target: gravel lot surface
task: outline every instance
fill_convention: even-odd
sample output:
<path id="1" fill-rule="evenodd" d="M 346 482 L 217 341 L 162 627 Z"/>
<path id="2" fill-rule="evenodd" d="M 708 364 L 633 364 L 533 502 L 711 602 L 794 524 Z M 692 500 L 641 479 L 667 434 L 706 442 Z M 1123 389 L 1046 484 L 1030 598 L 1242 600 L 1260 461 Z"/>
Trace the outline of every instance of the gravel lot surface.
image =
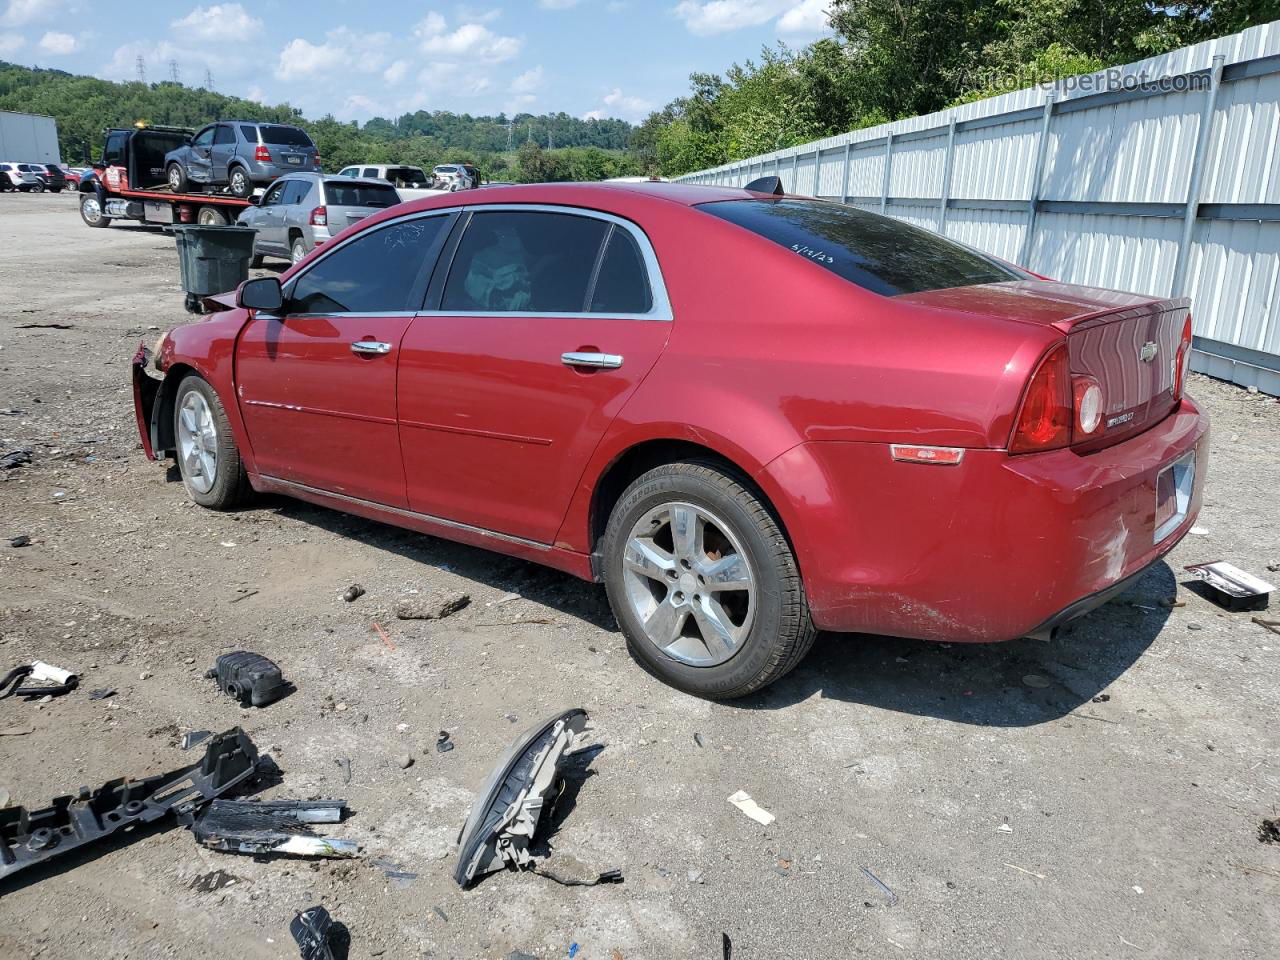
<path id="1" fill-rule="evenodd" d="M 732 937 L 734 957 L 1075 958 L 1158 957 L 1274 960 L 1280 953 L 1280 845 L 1259 842 L 1260 821 L 1280 816 L 1280 637 L 1185 588 L 1183 564 L 1224 558 L 1275 582 L 1280 553 L 1280 403 L 1196 376 L 1190 390 L 1213 418 L 1211 477 L 1200 527 L 1131 592 L 1074 625 L 1054 641 L 967 648 L 869 636 L 824 636 L 798 671 L 757 697 L 729 705 L 707 703 L 667 690 L 629 661 L 600 589 L 542 568 L 283 499 L 264 498 L 242 512 L 222 515 L 191 506 L 173 472 L 142 457 L 133 418 L 128 362 L 138 343 L 184 321 L 173 240 L 155 228 L 85 228 L 70 196 L 0 195 L 0 452 L 30 448 L 33 462 L 0 473 L 0 673 L 37 657 L 81 672 L 82 689 L 46 704 L 0 700 L 0 791 L 33 808 L 83 785 L 176 769 L 196 759 L 177 744 L 185 731 L 242 726 L 285 773 L 268 797 L 346 796 L 355 814 L 333 833 L 361 842 L 359 861 L 257 860 L 198 848 L 187 831 L 167 825 L 62 858 L 0 886 L 0 958 L 297 958 L 287 927 L 296 911 L 321 903 L 351 929 L 351 957 L 508 958 L 628 958 L 720 958 L 722 932 Z M 452 882 L 453 842 L 479 783 L 518 730 L 571 705 L 588 710 L 599 751 L 551 845 L 564 869 L 623 869 L 625 884 L 569 889 L 532 875 L 496 874 L 466 893 Z M 264 710 L 242 710 L 202 676 L 218 652 L 253 649 L 277 660 L 298 691 Z M 472 603 L 443 621 L 397 621 L 396 603 L 440 588 L 467 591 Z M 726 801 L 742 789 L 778 819 L 762 827 Z M 419 874 L 416 881 L 389 883 L 374 858 Z M 436 753 L 438 731 L 449 730 L 457 749 Z M 340 594 L 354 582 L 368 592 L 350 604 Z M 91 702 L 93 688 L 115 688 L 115 696 Z M 335 760 L 350 759 L 350 784 Z"/>

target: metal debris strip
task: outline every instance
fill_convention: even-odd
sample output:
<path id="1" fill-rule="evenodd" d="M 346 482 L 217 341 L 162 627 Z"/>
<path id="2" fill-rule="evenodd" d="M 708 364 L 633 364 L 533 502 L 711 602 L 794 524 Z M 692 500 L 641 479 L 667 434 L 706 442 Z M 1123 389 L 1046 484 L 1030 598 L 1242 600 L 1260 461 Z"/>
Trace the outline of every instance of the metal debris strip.
<path id="1" fill-rule="evenodd" d="M 271 802 L 214 800 L 191 827 L 198 842 L 209 848 L 226 852 L 256 855 L 281 854 L 344 858 L 358 856 L 359 848 L 355 841 L 318 835 L 310 828 L 309 824 L 328 824 L 341 822 L 346 811 L 345 800 L 322 799 L 310 801 L 279 801 Z"/>
<path id="2" fill-rule="evenodd" d="M 255 745 L 239 727 L 213 737 L 199 763 L 168 773 L 136 780 L 121 778 L 109 781 L 94 792 L 83 786 L 76 795 L 56 797 L 48 808 L 29 810 L 19 805 L 0 810 L 0 880 L 26 868 L 97 841 L 124 829 L 159 820 L 173 812 L 181 823 L 190 823 L 201 806 L 266 772 Z"/>
<path id="3" fill-rule="evenodd" d="M 895 892 L 890 888 L 866 867 L 861 867 L 861 872 L 878 887 L 888 898 L 889 905 L 893 905 L 897 903 L 899 898 Z"/>

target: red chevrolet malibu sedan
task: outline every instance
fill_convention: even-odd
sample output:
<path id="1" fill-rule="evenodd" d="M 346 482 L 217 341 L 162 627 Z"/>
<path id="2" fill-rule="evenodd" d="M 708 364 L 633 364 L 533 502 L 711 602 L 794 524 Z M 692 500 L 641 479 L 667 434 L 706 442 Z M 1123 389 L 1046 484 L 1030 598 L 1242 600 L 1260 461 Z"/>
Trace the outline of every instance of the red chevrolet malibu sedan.
<path id="1" fill-rule="evenodd" d="M 175 456 L 191 499 L 214 510 L 230 507 L 251 490 L 274 492 L 546 564 L 603 584 L 633 656 L 668 683 L 704 697 L 738 698 L 786 674 L 806 654 L 818 629 L 982 643 L 1045 634 L 1119 592 L 1174 547 L 1198 515 L 1207 463 L 1207 420 L 1183 391 L 1192 336 L 1188 303 L 1052 282 L 918 228 L 841 204 L 744 190 L 656 183 L 501 187 L 406 203 L 354 224 L 281 276 L 249 280 L 209 318 L 167 332 L 152 357 L 141 349 L 133 369 L 138 423 L 148 457 Z"/>

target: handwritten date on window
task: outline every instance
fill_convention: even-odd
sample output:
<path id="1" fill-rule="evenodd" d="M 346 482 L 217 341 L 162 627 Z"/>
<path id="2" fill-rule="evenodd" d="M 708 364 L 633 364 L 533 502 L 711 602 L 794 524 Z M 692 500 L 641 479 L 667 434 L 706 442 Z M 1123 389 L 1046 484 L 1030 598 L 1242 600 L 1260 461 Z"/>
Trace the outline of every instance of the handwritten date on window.
<path id="1" fill-rule="evenodd" d="M 819 263 L 834 264 L 834 257 L 824 251 L 814 249 L 799 243 L 791 245 L 791 250 Z"/>

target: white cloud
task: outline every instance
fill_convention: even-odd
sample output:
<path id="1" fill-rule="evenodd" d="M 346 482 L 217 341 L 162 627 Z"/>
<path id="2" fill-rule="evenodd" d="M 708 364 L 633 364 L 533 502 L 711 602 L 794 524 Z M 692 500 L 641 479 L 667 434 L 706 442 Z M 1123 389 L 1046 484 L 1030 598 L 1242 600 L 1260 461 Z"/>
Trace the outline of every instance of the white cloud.
<path id="1" fill-rule="evenodd" d="M 441 61 L 427 64 L 419 73 L 417 79 L 418 85 L 428 90 L 448 89 L 450 94 L 461 96 L 476 96 L 489 90 L 492 85 L 491 79 L 486 75 L 472 68 L 465 68 L 455 63 Z"/>
<path id="2" fill-rule="evenodd" d="M 66 33 L 50 31 L 45 33 L 38 43 L 39 48 L 44 52 L 51 55 L 66 55 L 75 51 L 77 47 L 77 41 L 75 37 Z"/>
<path id="3" fill-rule="evenodd" d="M 282 80 L 291 80 L 312 75 L 341 64 L 345 59 L 342 49 L 323 44 L 316 45 L 302 38 L 295 38 L 287 44 L 280 53 L 275 71 L 276 77 Z"/>
<path id="4" fill-rule="evenodd" d="M 382 70 L 388 58 L 387 52 L 392 43 L 392 35 L 386 32 L 360 33 L 352 30 L 345 26 L 341 26 L 326 33 L 326 47 L 342 51 L 343 59 L 353 68 L 362 72 L 376 72 Z"/>
<path id="5" fill-rule="evenodd" d="M 808 27 L 816 12 L 819 16 L 829 3 L 822 0 L 681 0 L 673 11 L 695 35 L 708 35 L 758 26 L 780 16 L 779 28 L 789 31 L 822 30 L 825 26 L 825 19 L 815 28 Z M 784 20 L 788 21 L 788 26 L 783 26 Z"/>
<path id="6" fill-rule="evenodd" d="M 603 109 L 593 109 L 583 114 L 581 119 L 586 120 L 599 120 L 604 118 L 606 114 Z"/>
<path id="7" fill-rule="evenodd" d="M 267 103 L 266 95 L 261 87 L 255 84 L 250 87 L 245 95 L 248 100 L 261 103 Z"/>
<path id="8" fill-rule="evenodd" d="M 15 33 L 0 33 L 0 54 L 5 56 L 13 54 L 24 45 L 25 40 L 22 35 Z"/>
<path id="9" fill-rule="evenodd" d="M 171 27 L 176 33 L 192 39 L 203 40 L 248 41 L 263 25 L 262 20 L 251 16 L 240 3 L 224 3 L 206 7 L 198 6 L 185 16 L 172 22 Z"/>
<path id="10" fill-rule="evenodd" d="M 584 119 L 600 119 L 606 116 L 612 116 L 635 120 L 641 119 L 654 109 L 654 104 L 640 97 L 625 95 L 620 88 L 614 88 L 603 97 L 604 109 L 596 109 L 584 114 Z"/>
<path id="11" fill-rule="evenodd" d="M 403 60 L 396 60 L 384 70 L 383 75 L 384 82 L 392 86 L 400 84 L 408 75 L 409 65 L 407 61 Z"/>
<path id="12" fill-rule="evenodd" d="M 801 0 L 801 2 L 785 13 L 779 18 L 777 26 L 781 33 L 815 34 L 825 32 L 829 27 L 828 13 L 830 6 L 830 0 Z"/>
<path id="13" fill-rule="evenodd" d="M 515 78 L 510 85 L 510 91 L 514 94 L 530 94 L 542 86 L 544 78 L 543 66 L 539 65 L 526 71 Z"/>
<path id="14" fill-rule="evenodd" d="M 554 10 L 567 9 L 577 5 L 581 0 L 538 0 L 538 5 L 544 9 Z"/>
<path id="15" fill-rule="evenodd" d="M 414 30 L 423 51 L 432 55 L 495 63 L 512 59 L 518 54 L 523 44 L 522 38 L 497 34 L 482 23 L 470 22 L 462 24 L 452 31 L 448 31 L 445 19 L 437 13 L 431 12 Z"/>
<path id="16" fill-rule="evenodd" d="M 47 2 L 40 0 L 9 0 L 4 12 L 0 17 L 0 24 L 17 27 L 40 21 L 56 19 L 62 13 L 60 0 L 51 0 Z"/>

